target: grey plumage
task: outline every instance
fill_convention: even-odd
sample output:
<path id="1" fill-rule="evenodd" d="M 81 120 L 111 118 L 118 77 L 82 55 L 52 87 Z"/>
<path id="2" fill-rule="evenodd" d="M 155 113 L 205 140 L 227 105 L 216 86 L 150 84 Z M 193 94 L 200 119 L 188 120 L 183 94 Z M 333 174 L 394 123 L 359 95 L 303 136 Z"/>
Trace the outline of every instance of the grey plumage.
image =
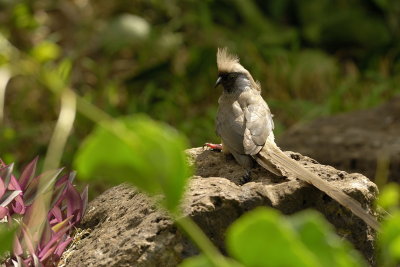
<path id="1" fill-rule="evenodd" d="M 254 161 L 253 156 L 260 152 L 268 138 L 273 142 L 273 130 L 274 126 L 271 113 L 267 104 L 260 95 L 260 92 L 251 88 L 250 83 L 245 77 L 239 77 L 235 79 L 245 80 L 237 83 L 237 87 L 230 92 L 225 90 L 219 100 L 219 108 L 217 113 L 216 126 L 216 132 L 222 138 L 225 152 L 231 153 L 239 164 L 248 171 L 254 166 Z M 276 174 L 280 174 L 272 167 L 267 169 Z"/>
<path id="2" fill-rule="evenodd" d="M 254 165 L 255 161 L 263 167 L 277 175 L 282 175 L 293 174 L 297 177 L 313 185 L 349 209 L 374 229 L 378 229 L 379 225 L 375 218 L 364 210 L 359 203 L 344 193 L 335 188 L 327 182 L 309 171 L 295 161 L 286 156 L 275 143 L 273 133 L 274 125 L 271 113 L 267 104 L 261 96 L 261 88 L 259 83 L 255 81 L 248 71 L 239 63 L 239 58 L 228 53 L 227 49 L 219 49 L 217 55 L 217 62 L 219 74 L 216 86 L 221 84 L 224 89 L 222 94 L 218 101 L 219 105 L 216 121 L 216 132 L 222 138 L 223 150 L 226 153 L 231 153 L 239 164 L 248 172 Z"/>

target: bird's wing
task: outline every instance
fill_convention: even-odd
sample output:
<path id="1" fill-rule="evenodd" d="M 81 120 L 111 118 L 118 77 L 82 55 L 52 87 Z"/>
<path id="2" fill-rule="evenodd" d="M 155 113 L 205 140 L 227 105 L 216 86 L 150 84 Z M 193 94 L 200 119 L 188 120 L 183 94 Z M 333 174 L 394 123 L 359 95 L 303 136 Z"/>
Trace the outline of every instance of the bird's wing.
<path id="1" fill-rule="evenodd" d="M 247 97 L 242 98 L 245 99 L 242 104 L 244 113 L 245 123 L 245 127 L 243 143 L 244 149 L 246 154 L 253 155 L 257 154 L 261 150 L 265 143 L 268 137 L 272 133 L 274 126 L 272 116 L 269 107 L 263 99 L 260 94 L 250 92 Z"/>
<path id="2" fill-rule="evenodd" d="M 259 93 L 248 92 L 241 95 L 238 99 L 239 100 L 226 103 L 220 103 L 219 109 L 217 114 L 216 127 L 217 134 L 221 137 L 225 146 L 227 146 L 228 150 L 235 153 L 240 154 L 254 155 L 259 152 L 264 145 L 268 137 L 272 133 L 273 127 L 272 115 L 267 105 Z"/>
<path id="3" fill-rule="evenodd" d="M 221 103 L 218 109 L 216 121 L 216 130 L 217 134 L 222 138 L 223 143 L 231 153 L 241 154 L 245 154 L 243 144 L 243 137 L 245 129 L 244 120 L 244 113 L 237 101 L 232 102 L 228 101 L 227 103 Z"/>

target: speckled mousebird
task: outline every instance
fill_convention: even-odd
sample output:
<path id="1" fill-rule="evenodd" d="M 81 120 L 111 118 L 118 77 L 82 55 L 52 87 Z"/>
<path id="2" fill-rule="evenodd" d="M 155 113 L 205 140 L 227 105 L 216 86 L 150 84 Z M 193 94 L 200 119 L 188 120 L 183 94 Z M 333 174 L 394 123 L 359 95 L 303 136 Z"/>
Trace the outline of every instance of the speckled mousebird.
<path id="1" fill-rule="evenodd" d="M 365 211 L 357 201 L 308 170 L 282 152 L 275 142 L 273 133 L 274 125 L 272 116 L 269 107 L 262 97 L 260 83 L 255 81 L 249 72 L 241 65 L 237 56 L 230 54 L 226 48 L 218 49 L 217 56 L 218 78 L 215 86 L 222 85 L 223 91 L 218 101 L 219 105 L 216 120 L 216 131 L 222 140 L 222 151 L 233 155 L 235 159 L 245 170 L 247 175 L 249 175 L 251 168 L 257 163 L 269 171 L 277 175 L 290 174 L 308 183 L 313 185 L 350 210 L 357 216 L 363 220 L 370 226 L 375 229 L 379 229 L 379 224 L 376 219 Z M 216 146 L 208 144 L 211 148 Z"/>

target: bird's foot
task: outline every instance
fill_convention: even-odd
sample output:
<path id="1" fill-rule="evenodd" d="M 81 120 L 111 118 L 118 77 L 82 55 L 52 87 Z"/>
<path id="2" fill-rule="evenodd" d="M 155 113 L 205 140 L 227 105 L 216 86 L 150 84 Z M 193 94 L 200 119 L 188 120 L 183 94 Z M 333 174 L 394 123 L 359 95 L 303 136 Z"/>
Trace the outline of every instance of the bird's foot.
<path id="1" fill-rule="evenodd" d="M 214 151 L 221 152 L 222 150 L 222 144 L 215 144 L 209 143 L 205 143 L 203 147 L 208 147 L 212 150 Z"/>
<path id="2" fill-rule="evenodd" d="M 251 181 L 252 177 L 251 179 L 251 173 L 250 171 L 246 171 L 244 175 L 243 175 L 241 179 L 239 179 L 239 184 L 242 185 L 247 183 Z"/>

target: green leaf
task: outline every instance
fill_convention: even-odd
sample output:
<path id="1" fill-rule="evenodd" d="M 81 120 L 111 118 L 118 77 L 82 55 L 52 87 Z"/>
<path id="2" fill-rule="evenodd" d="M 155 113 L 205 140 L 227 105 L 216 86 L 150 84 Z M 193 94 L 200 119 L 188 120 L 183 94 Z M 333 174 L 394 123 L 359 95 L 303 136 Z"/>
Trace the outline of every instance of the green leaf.
<path id="1" fill-rule="evenodd" d="M 213 267 L 212 263 L 204 256 L 202 255 L 198 256 L 192 257 L 185 259 L 180 265 L 179 263 L 179 267 Z"/>
<path id="2" fill-rule="evenodd" d="M 184 150 L 187 144 L 185 138 L 172 128 L 164 124 L 158 123 L 144 116 L 134 116 L 125 118 L 108 124 L 105 128 L 99 127 L 87 138 L 79 150 L 75 162 L 79 175 L 85 179 L 101 178 L 116 184 L 124 182 L 129 182 L 151 195 L 161 194 L 165 196 L 164 206 L 172 212 L 176 211 L 178 205 L 183 193 L 188 178 L 191 172 L 188 166 Z"/>
<path id="3" fill-rule="evenodd" d="M 397 207 L 399 205 L 400 195 L 400 187 L 398 184 L 392 183 L 385 185 L 385 186 L 381 192 L 378 199 L 378 205 L 385 209 L 389 209 Z"/>
<path id="4" fill-rule="evenodd" d="M 60 53 L 60 49 L 58 45 L 52 42 L 48 41 L 43 41 L 43 42 L 39 44 L 32 49 L 31 54 L 34 58 L 40 62 L 44 62 L 48 61 L 53 60 L 59 57 Z"/>
<path id="5" fill-rule="evenodd" d="M 177 266 L 182 267 L 214 267 L 214 265 L 203 255 L 198 255 L 200 256 L 191 257 L 186 259 L 181 263 Z M 243 265 L 231 259 L 227 259 L 229 266 L 234 267 L 243 267 Z"/>
<path id="6" fill-rule="evenodd" d="M 7 252 L 11 251 L 12 247 L 13 239 L 14 239 L 15 229 L 10 229 L 3 224 L 0 223 L 0 241 L 1 239 L 0 246 L 0 256 L 1 256 L 6 252 Z"/>
<path id="7" fill-rule="evenodd" d="M 230 254 L 242 263 L 247 266 L 321 266 L 315 257 L 299 239 L 291 225 L 275 210 L 264 208 L 259 208 L 246 214 L 231 225 L 227 232 L 227 248 Z"/>
<path id="8" fill-rule="evenodd" d="M 318 259 L 320 266 L 367 266 L 360 254 L 354 249 L 351 246 L 348 242 L 338 237 L 334 232 L 331 226 L 317 211 L 308 210 L 296 214 L 290 217 L 289 220 L 292 224 L 297 232 L 301 241 L 314 255 Z"/>
<path id="9" fill-rule="evenodd" d="M 378 242 L 380 245 L 380 251 L 381 253 L 380 258 L 381 262 L 379 263 L 385 266 L 395 266 L 400 263 L 400 213 L 398 211 L 392 214 L 393 216 L 383 221 L 381 229 L 378 236 Z"/>
<path id="10" fill-rule="evenodd" d="M 72 68 L 72 60 L 69 58 L 64 58 L 60 63 L 58 67 L 58 72 L 60 79 L 61 79 L 65 82 L 67 82 L 70 76 Z"/>
<path id="11" fill-rule="evenodd" d="M 14 6 L 12 14 L 12 18 L 16 27 L 22 29 L 35 29 L 39 24 L 29 7 L 29 3 L 19 3 Z"/>

